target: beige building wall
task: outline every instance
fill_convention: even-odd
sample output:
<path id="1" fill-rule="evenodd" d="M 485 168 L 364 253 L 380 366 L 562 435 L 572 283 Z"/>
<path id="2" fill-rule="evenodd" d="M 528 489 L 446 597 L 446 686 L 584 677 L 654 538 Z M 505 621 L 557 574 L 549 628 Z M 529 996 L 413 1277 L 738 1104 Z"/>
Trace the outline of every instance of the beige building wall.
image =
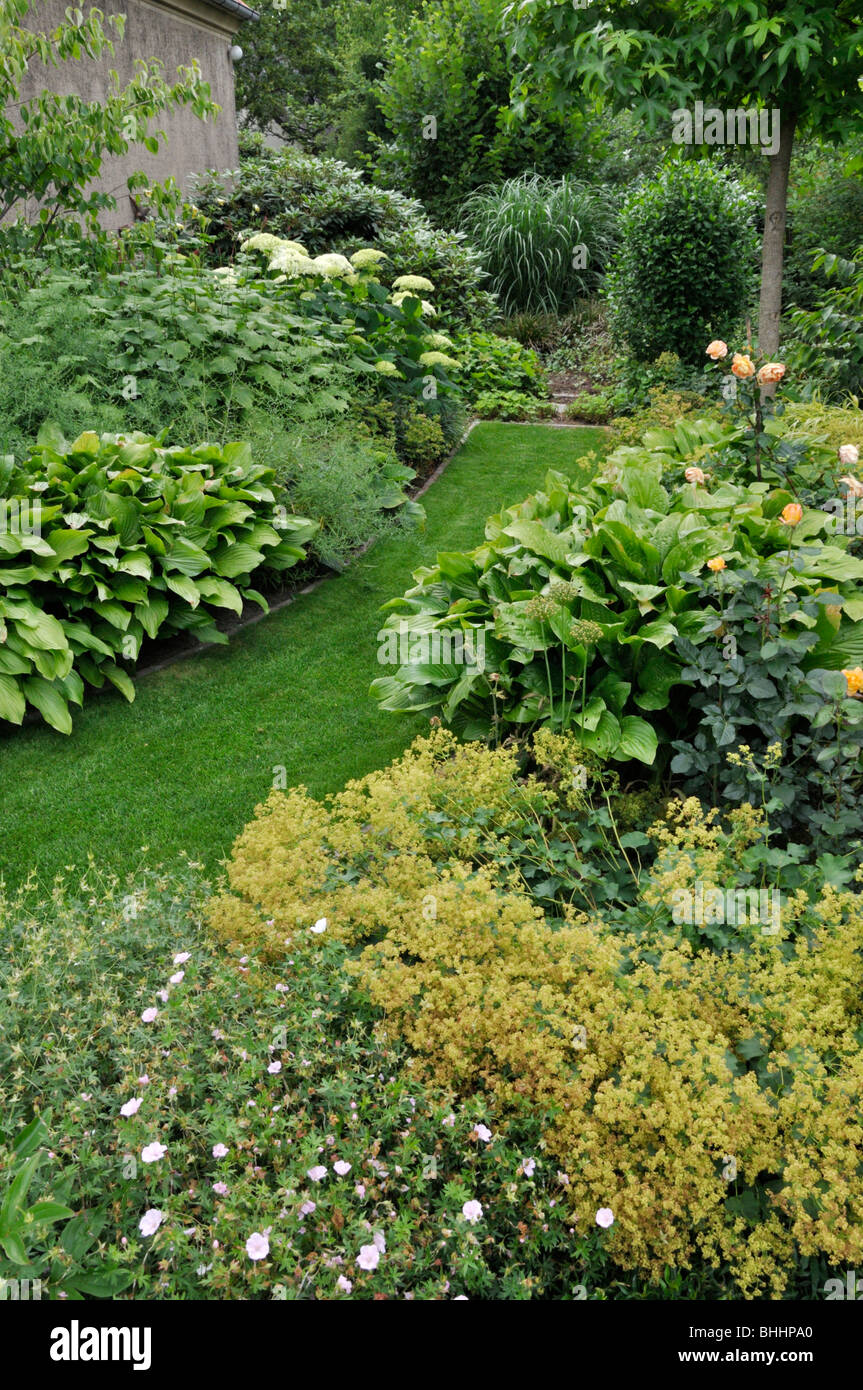
<path id="1" fill-rule="evenodd" d="M 128 225 L 135 219 L 126 181 L 130 174 L 141 169 L 150 181 L 162 181 L 171 175 L 183 188 L 189 188 L 189 175 L 214 167 L 221 169 L 236 168 L 238 161 L 233 65 L 228 53 L 232 43 L 242 45 L 243 17 L 209 0 L 99 0 L 108 33 L 107 15 L 126 14 L 124 39 L 114 39 L 114 55 L 104 55 L 98 62 L 85 57 L 49 69 L 34 61 L 21 86 L 21 101 L 47 89 L 62 95 L 76 94 L 89 101 L 98 101 L 106 94 L 109 69 L 116 69 L 123 85 L 133 76 L 135 60 L 157 58 L 164 64 L 164 79 L 170 86 L 176 79 L 176 68 L 197 59 L 214 101 L 222 108 L 217 117 L 202 122 L 188 107 L 165 113 L 151 123 L 151 130 L 163 129 L 166 137 L 157 155 L 150 154 L 143 146 L 131 146 L 127 156 L 105 158 L 102 178 L 95 187 L 116 197 L 117 209 L 103 213 L 102 224 L 112 229 Z M 25 28 L 48 32 L 62 22 L 69 0 L 32 0 Z M 86 0 L 77 1 L 86 14 L 90 7 Z"/>

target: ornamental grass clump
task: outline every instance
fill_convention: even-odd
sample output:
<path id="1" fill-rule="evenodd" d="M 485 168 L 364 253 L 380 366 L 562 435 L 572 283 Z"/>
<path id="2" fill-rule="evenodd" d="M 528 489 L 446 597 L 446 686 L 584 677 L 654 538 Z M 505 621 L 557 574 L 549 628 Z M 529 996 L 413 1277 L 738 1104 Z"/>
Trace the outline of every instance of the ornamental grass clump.
<path id="1" fill-rule="evenodd" d="M 325 918 L 328 932 L 350 947 L 349 975 L 413 1055 L 412 1075 L 461 1093 L 479 1086 L 506 1117 L 525 1105 L 548 1116 L 543 1141 L 566 1177 L 567 1203 L 575 1233 L 592 1227 L 597 1210 L 612 1210 L 607 1251 L 618 1264 L 658 1282 L 669 1268 L 728 1268 L 743 1297 L 782 1297 L 801 1258 L 825 1269 L 863 1260 L 863 1197 L 857 1177 L 863 1154 L 859 1117 L 863 1070 L 860 1046 L 863 914 L 860 893 L 823 883 L 795 892 L 790 921 L 775 934 L 738 932 L 726 950 L 708 934 L 680 931 L 668 900 L 672 853 L 689 854 L 696 806 L 652 832 L 661 850 L 656 882 L 642 869 L 638 899 L 625 915 L 543 903 L 524 858 L 527 824 L 538 818 L 553 840 L 569 801 L 581 751 L 574 735 L 539 735 L 533 772 L 521 775 L 514 750 L 461 746 L 439 729 L 390 767 L 351 784 L 324 805 L 301 788 L 272 795 L 237 841 L 229 871 L 230 888 L 212 904 L 212 923 L 220 938 L 258 948 L 274 962 L 314 948 L 308 923 Z M 757 813 L 745 808 L 732 835 L 734 863 L 760 833 Z M 494 863 L 484 850 L 490 835 L 502 850 Z"/>

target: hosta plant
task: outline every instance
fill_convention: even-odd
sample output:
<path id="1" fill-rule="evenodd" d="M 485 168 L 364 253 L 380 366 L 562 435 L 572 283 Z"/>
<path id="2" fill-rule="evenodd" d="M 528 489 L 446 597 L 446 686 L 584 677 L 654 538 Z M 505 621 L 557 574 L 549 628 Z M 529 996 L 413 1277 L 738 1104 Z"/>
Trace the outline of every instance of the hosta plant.
<path id="1" fill-rule="evenodd" d="M 21 467 L 8 457 L 0 465 L 0 495 L 4 524 L 0 532 L 0 719 L 20 725 L 30 704 L 59 732 L 71 732 L 70 704 L 82 704 L 85 682 L 99 688 L 109 680 L 131 701 L 135 690 L 127 667 L 136 661 L 143 641 L 188 630 L 207 643 L 228 641 L 215 623 L 213 609 L 243 610 L 244 599 L 266 606 L 266 599 L 250 584 L 253 571 L 281 573 L 305 557 L 304 545 L 317 530 L 316 522 L 290 515 L 273 491 L 273 471 L 253 464 L 248 444 L 166 448 L 152 437 L 83 434 L 70 443 L 49 426 Z"/>
<path id="2" fill-rule="evenodd" d="M 660 482 L 667 459 L 644 448 L 619 448 L 607 460 L 603 474 L 586 485 L 572 485 L 560 473 L 548 473 L 544 490 L 488 519 L 484 543 L 469 553 L 445 553 L 415 573 L 416 585 L 387 605 L 395 669 L 376 680 L 371 688 L 383 707 L 393 711 L 427 710 L 469 737 L 502 738 L 542 724 L 576 731 L 585 749 L 604 757 L 653 763 L 658 745 L 679 734 L 680 720 L 670 707 L 675 687 L 688 682 L 680 642 L 702 633 L 703 599 L 697 577 L 709 562 L 751 564 L 773 573 L 777 589 L 787 568 L 794 569 L 793 586 L 800 600 L 829 589 L 834 610 L 856 597 L 863 563 L 847 553 L 844 537 L 820 539 L 830 519 L 824 512 L 806 511 L 790 528 L 781 514 L 794 502 L 788 491 L 757 482 L 744 486 L 725 481 L 713 490 L 684 478 L 670 490 Z M 859 626 L 846 615 L 809 652 L 812 665 L 829 645 L 836 665 L 843 665 Z"/>

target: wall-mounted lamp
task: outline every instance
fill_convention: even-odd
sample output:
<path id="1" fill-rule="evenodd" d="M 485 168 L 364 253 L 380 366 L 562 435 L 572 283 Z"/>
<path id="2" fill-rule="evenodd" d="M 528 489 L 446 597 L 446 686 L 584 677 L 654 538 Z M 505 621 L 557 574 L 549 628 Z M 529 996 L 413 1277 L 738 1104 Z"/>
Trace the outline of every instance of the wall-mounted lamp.
<path id="1" fill-rule="evenodd" d="M 236 64 L 244 57 L 242 48 L 238 45 L 234 44 L 229 49 L 229 57 L 232 63 Z"/>

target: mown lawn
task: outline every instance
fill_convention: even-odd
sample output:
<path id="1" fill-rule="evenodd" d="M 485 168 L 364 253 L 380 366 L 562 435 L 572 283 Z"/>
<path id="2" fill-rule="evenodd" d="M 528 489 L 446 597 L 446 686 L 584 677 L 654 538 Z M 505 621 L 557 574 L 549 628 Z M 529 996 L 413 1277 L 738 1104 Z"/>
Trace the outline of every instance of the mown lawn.
<path id="1" fill-rule="evenodd" d="M 84 865 L 89 851 L 103 867 L 130 872 L 146 845 L 148 862 L 171 862 L 182 849 L 214 869 L 272 784 L 274 767 L 285 767 L 288 785 L 303 783 L 315 794 L 328 793 L 396 757 L 427 721 L 379 711 L 367 691 L 376 674 L 380 605 L 406 588 L 414 569 L 442 550 L 470 548 L 482 539 L 485 516 L 537 489 L 549 467 L 573 474 L 583 453 L 608 447 L 605 431 L 487 423 L 477 426 L 456 458 L 423 498 L 428 520 L 424 531 L 397 533 L 380 541 L 344 573 L 232 639 L 230 646 L 212 649 L 140 679 L 132 706 L 114 692 L 89 698 L 69 739 L 42 725 L 0 733 L 3 787 L 0 832 L 0 873 L 12 886 L 34 869 L 45 882 L 66 865 Z"/>

